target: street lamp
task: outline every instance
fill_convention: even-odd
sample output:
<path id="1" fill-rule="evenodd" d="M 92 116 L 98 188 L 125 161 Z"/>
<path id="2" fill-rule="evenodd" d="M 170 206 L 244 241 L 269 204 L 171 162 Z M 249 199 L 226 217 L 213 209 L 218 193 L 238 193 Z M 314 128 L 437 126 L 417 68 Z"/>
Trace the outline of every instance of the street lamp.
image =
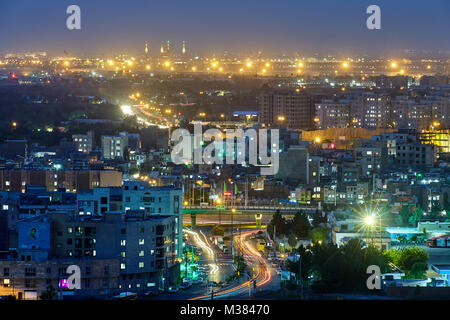
<path id="1" fill-rule="evenodd" d="M 370 230 L 372 243 L 373 246 L 373 232 L 372 228 L 375 222 L 373 216 L 369 215 L 364 218 L 364 223 L 366 226 L 366 228 Z"/>
<path id="2" fill-rule="evenodd" d="M 376 224 L 376 218 L 380 219 L 379 220 L 380 243 L 380 247 L 382 250 L 382 233 L 381 218 L 380 214 L 378 214 L 374 212 L 372 212 L 372 213 L 364 218 L 364 223 L 367 228 L 370 229 L 372 240 L 372 245 L 373 243 L 373 228 Z"/>

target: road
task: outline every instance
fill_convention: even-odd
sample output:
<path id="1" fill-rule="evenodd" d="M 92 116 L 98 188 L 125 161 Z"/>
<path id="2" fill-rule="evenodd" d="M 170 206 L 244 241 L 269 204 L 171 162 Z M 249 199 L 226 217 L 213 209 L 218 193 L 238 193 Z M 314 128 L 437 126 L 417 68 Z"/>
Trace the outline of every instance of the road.
<path id="1" fill-rule="evenodd" d="M 235 244 L 241 252 L 251 271 L 254 267 L 255 272 L 250 276 L 248 276 L 249 279 L 240 284 L 237 284 L 228 288 L 214 292 L 214 299 L 228 298 L 231 297 L 248 296 L 253 289 L 253 281 L 257 282 L 255 286 L 259 289 L 269 286 L 273 278 L 273 272 L 263 257 L 254 247 L 248 239 L 250 235 L 257 232 L 258 230 L 242 232 L 241 235 L 235 238 Z M 191 300 L 202 300 L 211 299 L 211 295 L 201 295 L 190 299 Z"/>

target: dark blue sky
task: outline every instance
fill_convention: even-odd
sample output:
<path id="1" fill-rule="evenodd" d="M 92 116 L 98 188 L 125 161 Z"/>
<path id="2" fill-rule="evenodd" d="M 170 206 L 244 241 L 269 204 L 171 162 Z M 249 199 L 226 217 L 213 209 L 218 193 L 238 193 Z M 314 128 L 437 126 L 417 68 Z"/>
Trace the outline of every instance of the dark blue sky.
<path id="1" fill-rule="evenodd" d="M 225 49 L 238 53 L 248 53 L 260 50 L 266 53 L 310 53 L 314 52 L 348 54 L 353 52 L 387 54 L 399 49 L 450 51 L 450 0 L 263 0 L 100 0 L 0 0 L 0 52 L 19 50 L 47 50 L 54 54 L 62 54 L 65 49 L 68 53 L 81 54 L 130 52 L 134 53 L 141 52 L 145 41 L 149 41 L 152 52 L 158 51 L 161 40 L 169 39 L 176 50 L 180 45 L 181 40 L 186 40 L 191 54 L 218 53 Z M 82 13 L 82 31 L 70 31 L 65 28 L 66 8 L 71 4 L 80 5 Z M 372 32 L 365 27 L 366 9 L 371 4 L 378 4 L 382 11 L 382 30 Z"/>

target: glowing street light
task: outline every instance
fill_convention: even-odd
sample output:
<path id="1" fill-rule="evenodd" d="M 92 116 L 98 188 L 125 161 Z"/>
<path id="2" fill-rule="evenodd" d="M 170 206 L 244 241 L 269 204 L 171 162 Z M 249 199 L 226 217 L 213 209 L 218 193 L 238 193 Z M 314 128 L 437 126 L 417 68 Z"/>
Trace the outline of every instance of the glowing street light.
<path id="1" fill-rule="evenodd" d="M 373 216 L 368 216 L 364 218 L 364 222 L 366 225 L 371 227 L 372 226 L 375 224 L 375 221 Z"/>

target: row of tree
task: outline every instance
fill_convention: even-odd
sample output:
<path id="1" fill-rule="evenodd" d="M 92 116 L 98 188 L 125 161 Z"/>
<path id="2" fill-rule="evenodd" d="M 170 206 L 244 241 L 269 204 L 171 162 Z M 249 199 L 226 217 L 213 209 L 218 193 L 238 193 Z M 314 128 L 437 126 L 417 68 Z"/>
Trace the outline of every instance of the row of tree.
<path id="1" fill-rule="evenodd" d="M 428 254 L 424 249 L 417 247 L 409 247 L 398 249 L 391 249 L 384 252 L 377 248 L 372 246 L 363 247 L 360 239 L 351 239 L 344 245 L 340 247 L 332 243 L 328 243 L 321 245 L 315 245 L 306 247 L 300 246 L 297 250 L 301 257 L 301 262 L 302 278 L 305 283 L 310 284 L 312 289 L 319 292 L 363 292 L 367 290 L 366 283 L 368 276 L 366 272 L 368 266 L 373 265 L 379 266 L 382 273 L 389 272 L 391 263 L 398 267 L 404 272 L 406 278 L 417 279 L 423 279 L 428 269 L 427 264 Z M 289 271 L 298 275 L 299 268 L 298 263 L 287 260 L 287 267 Z"/>
<path id="2" fill-rule="evenodd" d="M 319 236 L 319 232 L 313 232 L 313 230 L 323 228 L 323 224 L 327 223 L 327 219 L 326 215 L 318 211 L 315 212 L 312 216 L 312 223 L 310 223 L 309 219 L 307 214 L 302 212 L 297 212 L 292 220 L 286 220 L 278 210 L 273 216 L 272 221 L 267 225 L 267 230 L 271 238 L 278 237 L 293 235 L 298 239 L 311 239 L 314 235 L 317 239 Z"/>

